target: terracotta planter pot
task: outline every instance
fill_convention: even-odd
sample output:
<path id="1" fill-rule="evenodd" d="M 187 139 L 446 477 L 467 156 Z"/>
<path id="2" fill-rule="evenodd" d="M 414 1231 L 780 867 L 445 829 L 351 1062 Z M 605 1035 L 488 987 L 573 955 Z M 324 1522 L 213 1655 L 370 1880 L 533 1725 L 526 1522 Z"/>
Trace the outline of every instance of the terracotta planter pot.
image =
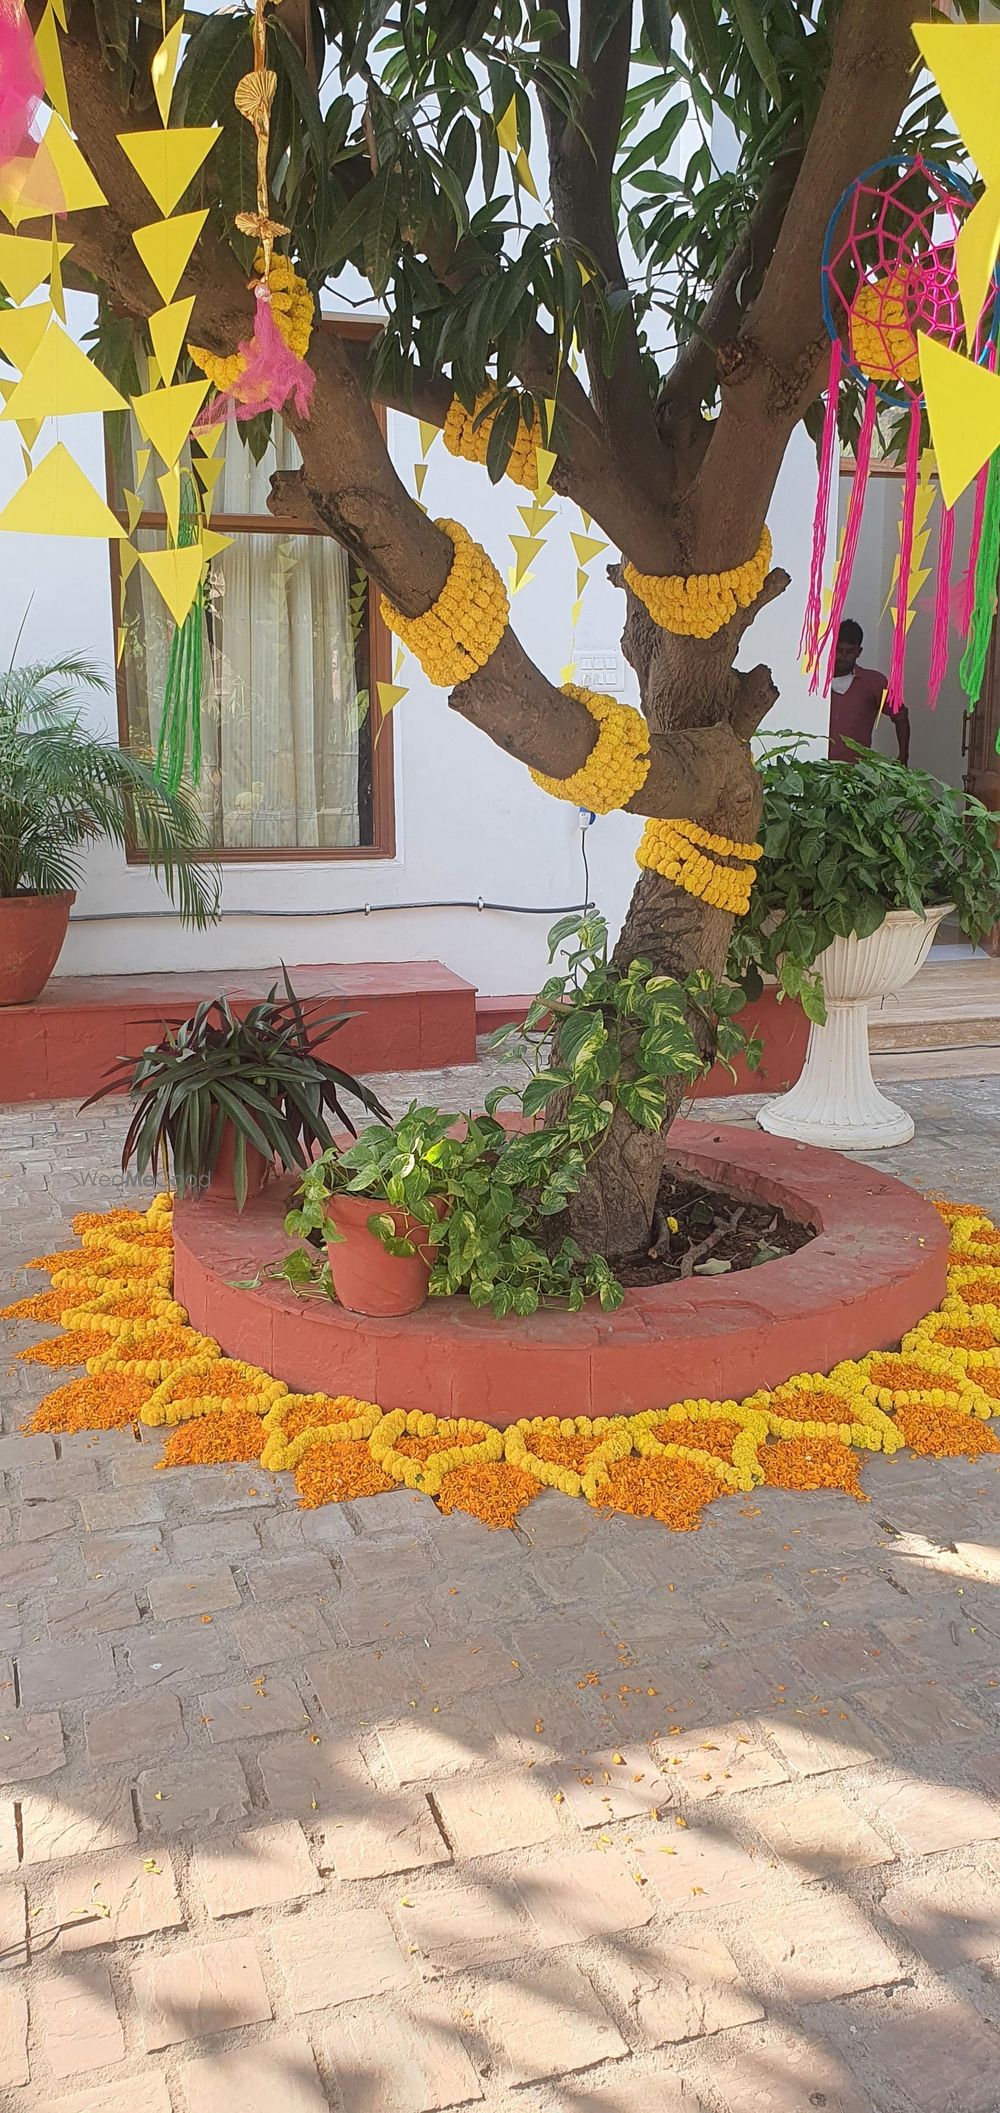
<path id="1" fill-rule="evenodd" d="M 206 1186 L 214 1197 L 236 1198 L 234 1168 L 236 1133 L 232 1123 L 228 1121 L 224 1128 L 217 1161 Z M 267 1158 L 249 1142 L 246 1147 L 247 1181 L 247 1201 L 260 1194 L 263 1190 L 273 1170 L 273 1160 Z"/>
<path id="2" fill-rule="evenodd" d="M 331 1202 L 328 1214 L 342 1238 L 329 1242 L 327 1250 L 337 1298 L 346 1309 L 374 1317 L 405 1314 L 417 1310 L 426 1298 L 434 1251 L 427 1228 L 412 1219 L 406 1211 L 381 1204 L 372 1197 L 337 1195 Z M 367 1222 L 375 1214 L 391 1216 L 398 1234 L 420 1243 L 415 1255 L 401 1258 L 388 1253 Z"/>
<path id="3" fill-rule="evenodd" d="M 57 961 L 65 938 L 71 906 L 76 900 L 75 890 L 49 895 L 21 894 L 0 898 L 0 1006 L 30 1003 L 42 992 Z"/>

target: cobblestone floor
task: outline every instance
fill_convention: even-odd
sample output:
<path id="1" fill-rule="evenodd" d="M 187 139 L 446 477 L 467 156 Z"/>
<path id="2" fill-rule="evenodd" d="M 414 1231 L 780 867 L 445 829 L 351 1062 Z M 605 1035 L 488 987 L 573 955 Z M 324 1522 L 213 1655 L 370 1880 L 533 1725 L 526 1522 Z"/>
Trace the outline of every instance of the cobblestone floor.
<path id="1" fill-rule="evenodd" d="M 158 1439 L 17 1436 L 46 1376 L 19 1365 L 4 1379 L 0 1575 L 0 2108 L 16 2113 L 421 2113 L 465 2105 L 507 2113 L 998 2113 L 1000 2092 L 1000 1475 L 986 1463 L 872 1463 L 864 1475 L 872 1502 L 766 1494 L 716 1505 L 699 1534 L 677 1537 L 546 1494 L 514 1534 L 489 1534 L 403 1492 L 354 1507 L 299 1513 L 290 1480 L 246 1469 L 157 1472 Z M 16 1294 L 25 1257 L 58 1243 L 70 1215 L 96 1197 L 113 1201 L 121 1117 L 50 1104 L 0 1113 L 0 1271 Z M 903 1178 L 1000 1205 L 1000 1081 L 907 1085 L 919 1140 L 892 1158 Z M 472 1074 L 387 1082 L 393 1097 L 473 1098 Z M 706 1120 L 746 1119 L 748 1103 L 701 1104 Z"/>

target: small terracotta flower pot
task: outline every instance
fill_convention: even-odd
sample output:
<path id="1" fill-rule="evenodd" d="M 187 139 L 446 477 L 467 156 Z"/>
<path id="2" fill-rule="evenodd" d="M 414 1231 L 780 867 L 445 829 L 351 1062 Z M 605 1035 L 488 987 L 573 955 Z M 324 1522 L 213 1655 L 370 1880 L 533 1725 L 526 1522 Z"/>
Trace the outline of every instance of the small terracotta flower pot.
<path id="1" fill-rule="evenodd" d="M 428 1228 L 410 1217 L 405 1210 L 393 1208 L 368 1196 L 335 1195 L 327 1213 L 342 1238 L 328 1242 L 327 1251 L 338 1301 L 349 1310 L 377 1318 L 413 1312 L 425 1302 L 435 1251 Z M 398 1257 L 389 1253 L 367 1223 L 373 1215 L 391 1217 L 398 1235 L 412 1240 L 418 1251 L 411 1256 Z M 440 1217 L 444 1214 L 444 1202 L 436 1206 Z"/>
<path id="2" fill-rule="evenodd" d="M 0 1006 L 30 1003 L 41 994 L 58 959 L 66 934 L 71 906 L 76 898 L 74 890 L 47 895 L 23 894 L 0 897 Z"/>
<path id="3" fill-rule="evenodd" d="M 232 1121 L 227 1121 L 223 1130 L 218 1156 L 207 1185 L 212 1196 L 236 1199 L 234 1172 L 236 1134 Z M 246 1146 L 247 1202 L 262 1192 L 273 1170 L 273 1160 L 267 1158 L 249 1142 Z"/>

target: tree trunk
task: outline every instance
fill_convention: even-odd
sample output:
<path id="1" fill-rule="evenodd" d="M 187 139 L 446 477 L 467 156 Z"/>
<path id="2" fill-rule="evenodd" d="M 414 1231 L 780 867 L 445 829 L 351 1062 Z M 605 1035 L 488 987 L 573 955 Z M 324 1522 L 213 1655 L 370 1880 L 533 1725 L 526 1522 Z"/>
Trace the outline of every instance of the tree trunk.
<path id="1" fill-rule="evenodd" d="M 611 1262 L 642 1251 L 650 1239 L 656 1198 L 664 1162 L 664 1138 L 689 1088 L 686 1080 L 668 1086 L 666 1119 L 659 1135 L 640 1129 L 618 1108 L 569 1211 L 571 1230 L 585 1250 L 602 1254 Z M 660 732 L 684 726 L 710 726 L 732 714 L 734 689 L 742 679 L 731 666 L 738 645 L 737 624 L 704 644 L 659 631 L 630 593 L 622 646 L 639 677 L 641 708 L 651 728 Z M 733 923 L 732 914 L 713 908 L 653 872 L 641 870 L 612 959 L 621 970 L 638 957 L 652 961 L 654 972 L 682 979 L 700 968 L 719 981 L 724 975 Z M 747 748 L 747 770 L 734 792 L 732 777 L 720 772 L 718 806 L 705 825 L 714 832 L 748 842 L 755 836 L 761 809 L 760 783 Z"/>

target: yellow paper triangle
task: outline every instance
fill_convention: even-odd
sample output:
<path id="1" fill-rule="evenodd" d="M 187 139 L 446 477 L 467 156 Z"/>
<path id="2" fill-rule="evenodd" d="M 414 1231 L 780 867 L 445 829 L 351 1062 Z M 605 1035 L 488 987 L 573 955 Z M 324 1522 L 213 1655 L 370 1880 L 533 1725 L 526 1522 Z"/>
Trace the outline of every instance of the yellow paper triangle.
<path id="1" fill-rule="evenodd" d="M 37 237 L 0 234 L 0 282 L 13 302 L 22 303 L 49 277 L 52 259 L 52 243 Z M 60 263 L 70 251 L 73 246 L 68 243 L 58 243 Z"/>
<path id="2" fill-rule="evenodd" d="M 922 56 L 935 77 L 945 103 L 965 143 L 988 183 L 1000 178 L 1000 129 L 997 124 L 997 82 L 1000 77 L 1000 25 L 979 25 L 955 26 L 942 23 L 913 25 L 913 32 Z"/>
<path id="3" fill-rule="evenodd" d="M 221 126 L 213 125 L 117 134 L 118 142 L 162 214 L 169 216 L 189 186 L 221 132 Z"/>
<path id="4" fill-rule="evenodd" d="M 135 452 L 135 475 L 136 485 L 140 487 L 144 480 L 149 464 L 152 451 L 149 446 L 137 448 Z"/>
<path id="5" fill-rule="evenodd" d="M 184 27 L 183 11 L 163 39 L 152 60 L 151 74 L 155 98 L 163 125 L 169 125 L 170 109 Z"/>
<path id="6" fill-rule="evenodd" d="M 50 257 L 49 292 L 50 303 L 55 313 L 65 325 L 66 313 L 56 221 L 53 217 Z"/>
<path id="7" fill-rule="evenodd" d="M 918 337 L 921 380 L 937 462 L 943 500 L 951 508 L 1000 444 L 1000 374 L 994 374 L 921 332 Z"/>
<path id="8" fill-rule="evenodd" d="M 398 680 L 405 658 L 405 652 L 402 646 L 396 642 L 392 664 L 392 677 L 394 682 Z"/>
<path id="9" fill-rule="evenodd" d="M 520 186 L 528 192 L 531 197 L 537 200 L 539 196 L 526 154 L 522 148 L 518 153 L 513 165 L 513 171 L 515 179 Z"/>
<path id="10" fill-rule="evenodd" d="M 569 683 L 573 679 L 575 663 L 571 658 L 560 670 L 560 680 L 562 684 Z"/>
<path id="11" fill-rule="evenodd" d="M 196 456 L 193 459 L 193 466 L 198 479 L 207 493 L 213 493 L 215 486 L 225 467 L 225 457 L 203 459 Z M 205 436 L 199 433 L 199 440 Z"/>
<path id="12" fill-rule="evenodd" d="M 8 363 L 22 373 L 32 360 L 45 334 L 51 315 L 48 303 L 41 303 L 28 308 L 13 310 L 0 310 L 0 349 Z"/>
<path id="13" fill-rule="evenodd" d="M 545 506 L 534 500 L 530 506 L 518 506 L 518 511 L 529 534 L 538 534 L 556 517 L 556 509 Z"/>
<path id="14" fill-rule="evenodd" d="M 580 515 L 584 530 L 589 531 L 593 517 L 581 507 L 580 510 Z"/>
<path id="15" fill-rule="evenodd" d="M 535 451 L 535 458 L 537 477 L 537 492 L 540 497 L 544 488 L 549 484 L 553 470 L 558 459 L 556 454 L 550 450 L 538 447 Z"/>
<path id="16" fill-rule="evenodd" d="M 404 697 L 408 694 L 407 687 L 383 681 L 378 681 L 376 686 L 380 710 L 383 718 L 387 717 Z"/>
<path id="17" fill-rule="evenodd" d="M 525 536 L 513 534 L 508 538 L 516 553 L 515 583 L 519 583 L 533 560 L 542 548 L 544 539 L 536 536 Z"/>
<path id="18" fill-rule="evenodd" d="M 116 665 L 120 665 L 123 655 L 127 637 L 127 631 L 124 626 L 119 625 L 116 636 Z"/>
<path id="19" fill-rule="evenodd" d="M 0 531 L 29 534 L 121 539 L 125 531 L 63 443 L 58 443 L 31 472 L 0 513 Z"/>
<path id="20" fill-rule="evenodd" d="M 18 422 L 18 431 L 29 453 L 33 450 L 42 428 L 44 421 L 38 420 L 23 420 Z"/>
<path id="21" fill-rule="evenodd" d="M 414 477 L 416 492 L 419 499 L 421 497 L 428 468 L 427 462 L 418 462 L 414 468 Z"/>
<path id="22" fill-rule="evenodd" d="M 206 562 L 217 556 L 234 542 L 234 536 L 204 528 L 201 538 L 201 546 Z"/>
<path id="23" fill-rule="evenodd" d="M 68 27 L 65 0 L 52 0 L 52 6 L 58 22 L 63 31 L 67 33 Z"/>
<path id="24" fill-rule="evenodd" d="M 134 545 L 127 541 L 122 541 L 119 553 L 119 561 L 120 577 L 123 587 L 127 582 L 138 561 L 139 554 Z"/>
<path id="25" fill-rule="evenodd" d="M 225 435 L 227 428 L 225 424 L 221 423 L 204 429 L 197 434 L 197 444 L 203 455 L 208 456 L 214 456 L 218 451 L 221 442 Z"/>
<path id="26" fill-rule="evenodd" d="M 978 324 L 987 300 L 1000 246 L 1000 184 L 993 184 L 986 190 L 964 222 L 958 235 L 955 248 L 959 291 L 967 340 L 971 348 L 974 342 Z"/>
<path id="27" fill-rule="evenodd" d="M 181 484 L 179 465 L 175 464 L 155 479 L 163 499 L 169 535 L 172 542 L 177 543 L 179 531 Z"/>
<path id="28" fill-rule="evenodd" d="M 511 156 L 516 156 L 519 151 L 519 139 L 517 117 L 516 98 L 512 96 L 503 114 L 496 122 L 497 139 L 501 148 Z"/>
<path id="29" fill-rule="evenodd" d="M 142 499 L 134 492 L 124 488 L 123 495 L 128 521 L 129 535 L 133 534 L 144 510 Z"/>
<path id="30" fill-rule="evenodd" d="M 571 606 L 571 618 L 572 626 L 575 628 L 578 622 L 581 611 L 582 603 L 582 598 L 578 592 L 578 597 Z"/>
<path id="31" fill-rule="evenodd" d="M 194 295 L 167 305 L 149 316 L 148 325 L 155 356 L 164 383 L 172 382 L 180 352 L 185 340 L 194 305 Z"/>
<path id="32" fill-rule="evenodd" d="M 512 597 L 522 591 L 535 580 L 535 574 L 530 569 L 520 574 L 515 564 L 507 567 L 508 592 Z"/>
<path id="33" fill-rule="evenodd" d="M 545 424 L 546 440 L 550 440 L 552 432 L 557 406 L 555 397 L 544 399 Z"/>
<path id="34" fill-rule="evenodd" d="M 71 121 L 56 18 L 53 7 L 48 4 L 35 31 L 35 44 L 42 73 L 47 99 L 68 127 Z"/>
<path id="35" fill-rule="evenodd" d="M 578 566 L 576 574 L 576 593 L 578 600 L 577 606 L 579 606 L 579 600 L 582 596 L 588 583 L 588 575 L 585 569 Z"/>
<path id="36" fill-rule="evenodd" d="M 65 213 L 105 206 L 107 199 L 58 111 L 53 111 L 43 139 L 31 161 L 8 165 L 4 173 L 13 189 L 13 200 L 9 202 L 6 182 L 0 202 L 12 223 L 55 213 Z"/>
<path id="37" fill-rule="evenodd" d="M 422 456 L 426 456 L 438 433 L 439 429 L 432 421 L 418 420 L 421 451 Z"/>
<path id="38" fill-rule="evenodd" d="M 608 547 L 606 540 L 582 534 L 572 530 L 570 537 L 580 566 L 586 566 L 598 555 Z"/>
<path id="39" fill-rule="evenodd" d="M 135 230 L 132 238 L 144 265 L 164 304 L 171 303 L 195 245 L 208 217 L 207 208 L 148 224 Z"/>
<path id="40" fill-rule="evenodd" d="M 176 462 L 210 387 L 206 377 L 196 381 L 184 383 L 134 396 L 132 404 L 144 437 L 150 441 L 166 465 L 170 467 Z"/>
<path id="41" fill-rule="evenodd" d="M 168 548 L 139 553 L 140 561 L 152 580 L 178 626 L 183 624 L 195 600 L 202 573 L 202 553 L 199 545 L 195 544 L 180 548 Z"/>
<path id="42" fill-rule="evenodd" d="M 125 400 L 57 321 L 52 321 L 1 416 L 9 419 L 40 418 L 127 409 Z"/>

